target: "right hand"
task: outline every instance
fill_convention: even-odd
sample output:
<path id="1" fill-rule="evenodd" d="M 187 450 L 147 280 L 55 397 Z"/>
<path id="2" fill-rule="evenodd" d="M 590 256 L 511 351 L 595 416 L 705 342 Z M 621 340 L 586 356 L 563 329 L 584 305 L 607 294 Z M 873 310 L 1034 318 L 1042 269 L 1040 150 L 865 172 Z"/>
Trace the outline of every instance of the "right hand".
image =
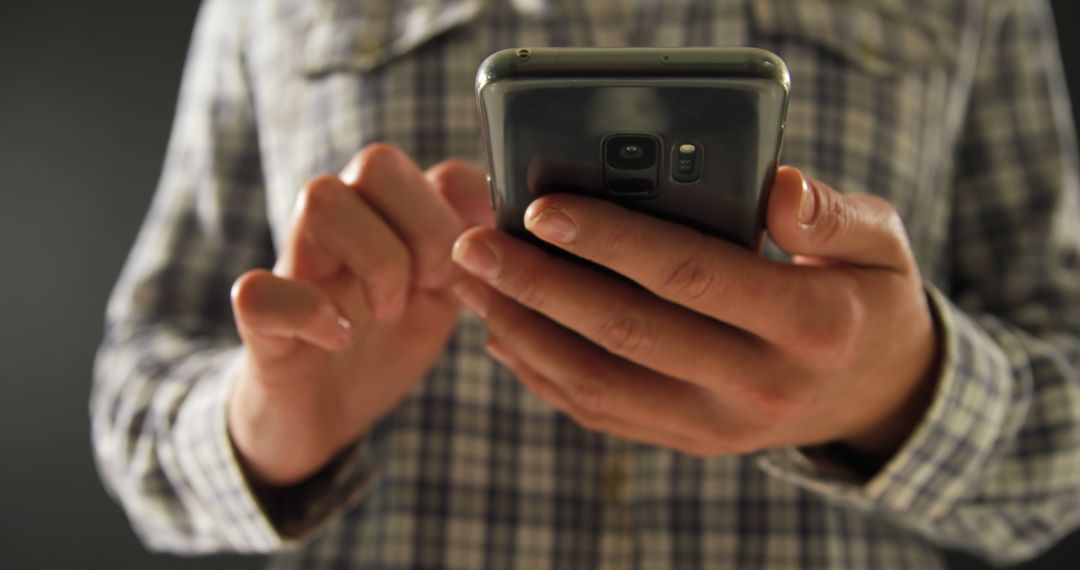
<path id="1" fill-rule="evenodd" d="M 238 278 L 232 289 L 233 310 L 244 345 L 244 364 L 228 404 L 228 425 L 233 442 L 249 475 L 262 484 L 282 486 L 298 483 L 321 469 L 335 454 L 367 432 L 376 421 L 396 406 L 430 369 L 453 329 L 460 307 L 448 288 L 459 275 L 449 256 L 454 240 L 469 226 L 491 223 L 484 173 L 461 162 L 447 161 L 424 173 L 400 150 L 380 143 L 362 150 L 338 176 L 321 176 L 308 183 L 298 199 L 290 237 L 273 270 L 252 270 Z"/>

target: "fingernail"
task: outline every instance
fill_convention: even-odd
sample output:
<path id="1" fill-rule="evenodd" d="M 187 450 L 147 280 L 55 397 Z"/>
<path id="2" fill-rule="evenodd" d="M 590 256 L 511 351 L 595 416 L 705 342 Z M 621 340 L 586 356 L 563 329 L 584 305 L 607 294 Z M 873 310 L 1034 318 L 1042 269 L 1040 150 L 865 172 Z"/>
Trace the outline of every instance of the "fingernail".
<path id="1" fill-rule="evenodd" d="M 339 179 L 348 186 L 353 186 L 358 180 L 360 172 L 360 161 L 354 158 L 349 161 L 339 174 Z"/>
<path id="2" fill-rule="evenodd" d="M 804 177 L 802 187 L 799 210 L 799 220 L 801 224 L 806 225 L 812 224 L 816 218 L 818 210 L 818 204 L 817 191 L 813 184 L 808 178 Z"/>
<path id="3" fill-rule="evenodd" d="M 573 242 L 577 234 L 577 227 L 573 220 L 562 211 L 555 208 L 546 208 L 535 215 L 528 217 L 525 221 L 526 228 L 544 239 L 558 243 L 567 244 Z"/>
<path id="4" fill-rule="evenodd" d="M 486 245 L 470 240 L 460 240 L 455 244 L 452 254 L 453 259 L 471 273 L 488 280 L 495 277 L 498 271 L 498 259 L 492 250 Z"/>
<path id="5" fill-rule="evenodd" d="M 488 298 L 487 293 L 474 283 L 466 281 L 461 281 L 453 288 L 453 292 L 458 299 L 471 311 L 481 318 L 486 318 L 488 306 Z"/>
<path id="6" fill-rule="evenodd" d="M 353 329 L 351 323 L 344 317 L 338 316 L 336 320 L 337 326 L 336 335 L 338 340 L 342 346 L 346 346 L 351 342 L 353 334 Z"/>

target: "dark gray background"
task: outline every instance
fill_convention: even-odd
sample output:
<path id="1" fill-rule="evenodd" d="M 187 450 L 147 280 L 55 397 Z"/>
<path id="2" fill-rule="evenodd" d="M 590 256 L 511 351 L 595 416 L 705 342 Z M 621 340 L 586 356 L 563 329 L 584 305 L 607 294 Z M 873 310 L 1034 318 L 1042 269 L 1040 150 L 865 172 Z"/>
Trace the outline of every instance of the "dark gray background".
<path id="1" fill-rule="evenodd" d="M 93 354 L 100 335 L 104 303 L 146 209 L 162 158 L 188 39 L 197 4 L 196 0 L 83 2 L 0 0 L 0 264 L 0 451 L 0 568 L 91 566 L 105 568 L 253 568 L 261 566 L 259 558 L 217 557 L 191 560 L 147 553 L 132 533 L 120 509 L 104 494 L 91 460 L 87 406 Z M 1072 93 L 1080 94 L 1080 38 L 1068 33 L 1080 10 L 1075 0 L 1054 0 Z M 1027 568 L 1061 568 L 1080 557 L 1080 535 L 1075 535 Z M 982 568 L 979 564 L 957 557 L 954 568 Z"/>

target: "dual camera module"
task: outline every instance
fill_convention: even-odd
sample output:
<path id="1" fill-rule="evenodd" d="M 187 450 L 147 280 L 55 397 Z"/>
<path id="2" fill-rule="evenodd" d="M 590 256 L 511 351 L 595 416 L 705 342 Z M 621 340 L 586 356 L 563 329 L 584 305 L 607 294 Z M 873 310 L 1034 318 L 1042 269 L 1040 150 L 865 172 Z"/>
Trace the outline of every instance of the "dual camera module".
<path id="1" fill-rule="evenodd" d="M 628 196 L 647 197 L 655 194 L 658 189 L 658 181 L 662 166 L 661 158 L 663 145 L 658 137 L 646 134 L 621 134 L 608 136 L 603 143 L 603 152 L 606 188 L 612 194 Z M 691 183 L 700 179 L 702 148 L 691 141 L 671 145 L 670 176 L 673 181 L 681 183 Z"/>

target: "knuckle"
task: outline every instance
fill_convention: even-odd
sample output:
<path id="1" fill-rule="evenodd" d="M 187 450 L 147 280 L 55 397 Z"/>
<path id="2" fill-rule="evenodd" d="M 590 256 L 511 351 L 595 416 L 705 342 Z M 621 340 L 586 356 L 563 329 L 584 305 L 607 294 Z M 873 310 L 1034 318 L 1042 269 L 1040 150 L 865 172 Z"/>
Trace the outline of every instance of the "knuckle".
<path id="1" fill-rule="evenodd" d="M 887 242 L 889 249 L 889 253 L 896 259 L 906 261 L 908 265 L 914 268 L 915 264 L 908 237 L 903 220 L 899 214 L 890 205 L 890 209 L 885 215 L 885 219 L 883 222 L 888 238 Z"/>
<path id="2" fill-rule="evenodd" d="M 628 244 L 637 243 L 633 230 L 624 224 L 617 224 L 610 231 L 598 232 L 590 256 L 593 260 L 601 265 L 610 266 L 618 264 L 627 248 Z"/>
<path id="3" fill-rule="evenodd" d="M 854 342 L 862 328 L 862 324 L 865 319 L 865 308 L 859 296 L 853 291 L 846 291 L 838 296 L 838 303 L 832 310 L 834 321 L 832 325 L 834 345 L 843 352 L 838 356 L 847 356 L 843 349 L 854 347 Z"/>
<path id="4" fill-rule="evenodd" d="M 363 273 L 355 275 L 371 286 L 377 286 L 398 287 L 407 284 L 411 274 L 412 255 L 406 246 L 398 240 L 385 240 L 376 247 L 365 248 L 360 252 L 356 253 L 353 262 Z"/>
<path id="5" fill-rule="evenodd" d="M 440 163 L 428 170 L 427 176 L 436 189 L 439 193 L 444 193 L 448 190 L 453 188 L 461 182 L 464 177 L 477 174 L 476 169 L 464 161 L 456 159 L 451 159 Z"/>
<path id="6" fill-rule="evenodd" d="M 889 240 L 892 245 L 907 249 L 907 238 L 904 221 L 891 202 L 882 196 L 866 193 L 860 193 L 851 196 L 854 201 L 861 204 L 865 216 L 886 235 L 893 239 Z"/>
<path id="7" fill-rule="evenodd" d="M 794 307 L 787 326 L 787 337 L 791 342 L 787 345 L 794 351 L 807 354 L 827 367 L 840 367 L 847 366 L 852 356 L 865 310 L 854 286 L 831 282 L 821 284 L 820 287 L 829 287 L 814 294 L 807 295 L 804 303 Z"/>
<path id="8" fill-rule="evenodd" d="M 713 272 L 709 271 L 704 261 L 696 255 L 688 255 L 672 265 L 660 284 L 660 292 L 662 296 L 683 300 L 694 301 L 715 295 L 718 282 Z"/>
<path id="9" fill-rule="evenodd" d="M 404 287 L 409 279 L 411 261 L 408 250 L 397 244 L 369 251 L 368 272 L 365 277 L 367 281 L 375 286 L 390 288 Z"/>
<path id="10" fill-rule="evenodd" d="M 882 218 L 882 225 L 892 234 L 899 236 L 903 236 L 906 240 L 906 233 L 903 220 L 899 213 L 889 204 L 886 201 L 887 209 L 883 211 Z"/>
<path id="11" fill-rule="evenodd" d="M 246 272 L 234 281 L 230 291 L 230 295 L 235 311 L 239 313 L 248 313 L 258 307 L 263 292 L 274 277 L 267 269 L 255 269 Z"/>
<path id="12" fill-rule="evenodd" d="M 596 421 L 606 415 L 610 405 L 610 393 L 602 383 L 581 377 L 568 379 L 563 386 L 568 397 L 579 409 L 583 416 Z"/>
<path id="13" fill-rule="evenodd" d="M 802 390 L 796 387 L 796 383 L 801 381 L 787 378 L 782 382 L 770 382 L 757 386 L 749 392 L 749 403 L 752 410 L 759 418 L 771 423 L 776 423 L 790 421 L 796 414 L 803 401 Z M 738 437 L 730 439 L 729 443 L 740 450 L 753 446 L 754 440 L 752 434 L 742 434 Z"/>
<path id="14" fill-rule="evenodd" d="M 405 152 L 393 144 L 382 142 L 377 142 L 365 146 L 362 150 L 357 153 L 357 158 L 361 163 L 370 162 L 381 162 L 399 160 L 405 157 Z"/>
<path id="15" fill-rule="evenodd" d="M 820 311 L 813 311 L 808 313 L 801 313 L 792 317 L 789 321 L 787 333 L 794 342 L 791 346 L 803 349 L 810 352 L 819 354 L 830 349 L 838 336 L 838 332 L 833 326 L 837 319 L 835 314 L 827 316 L 822 316 Z"/>
<path id="16" fill-rule="evenodd" d="M 611 317 L 605 320 L 599 325 L 596 334 L 598 344 L 611 353 L 622 355 L 646 355 L 651 353 L 657 343 L 657 335 L 655 329 L 633 314 L 630 309 L 624 308 Z"/>
<path id="17" fill-rule="evenodd" d="M 313 214 L 336 205 L 342 190 L 341 182 L 336 177 L 329 175 L 320 175 L 307 183 L 301 190 L 297 204 L 297 208 L 303 218 L 310 218 Z"/>
<path id="18" fill-rule="evenodd" d="M 839 196 L 831 196 L 826 206 L 827 215 L 823 230 L 821 234 L 821 240 L 827 243 L 836 243 L 844 241 L 854 225 L 856 216 L 854 209 Z"/>
<path id="19" fill-rule="evenodd" d="M 509 278 L 502 276 L 500 278 L 504 286 L 511 290 L 516 291 L 515 298 L 522 304 L 528 307 L 536 309 L 545 307 L 547 298 L 544 284 L 542 279 L 521 279 Z"/>
<path id="20" fill-rule="evenodd" d="M 829 307 L 828 314 L 817 327 L 817 340 L 812 345 L 823 364 L 839 367 L 846 367 L 854 358 L 856 351 L 856 343 L 864 316 L 865 309 L 855 294 L 845 291 L 837 295 Z"/>
<path id="21" fill-rule="evenodd" d="M 405 152 L 393 145 L 381 142 L 371 144 L 363 148 L 354 158 L 357 173 L 353 186 L 359 191 L 392 177 L 396 176 L 401 165 L 409 160 Z"/>

